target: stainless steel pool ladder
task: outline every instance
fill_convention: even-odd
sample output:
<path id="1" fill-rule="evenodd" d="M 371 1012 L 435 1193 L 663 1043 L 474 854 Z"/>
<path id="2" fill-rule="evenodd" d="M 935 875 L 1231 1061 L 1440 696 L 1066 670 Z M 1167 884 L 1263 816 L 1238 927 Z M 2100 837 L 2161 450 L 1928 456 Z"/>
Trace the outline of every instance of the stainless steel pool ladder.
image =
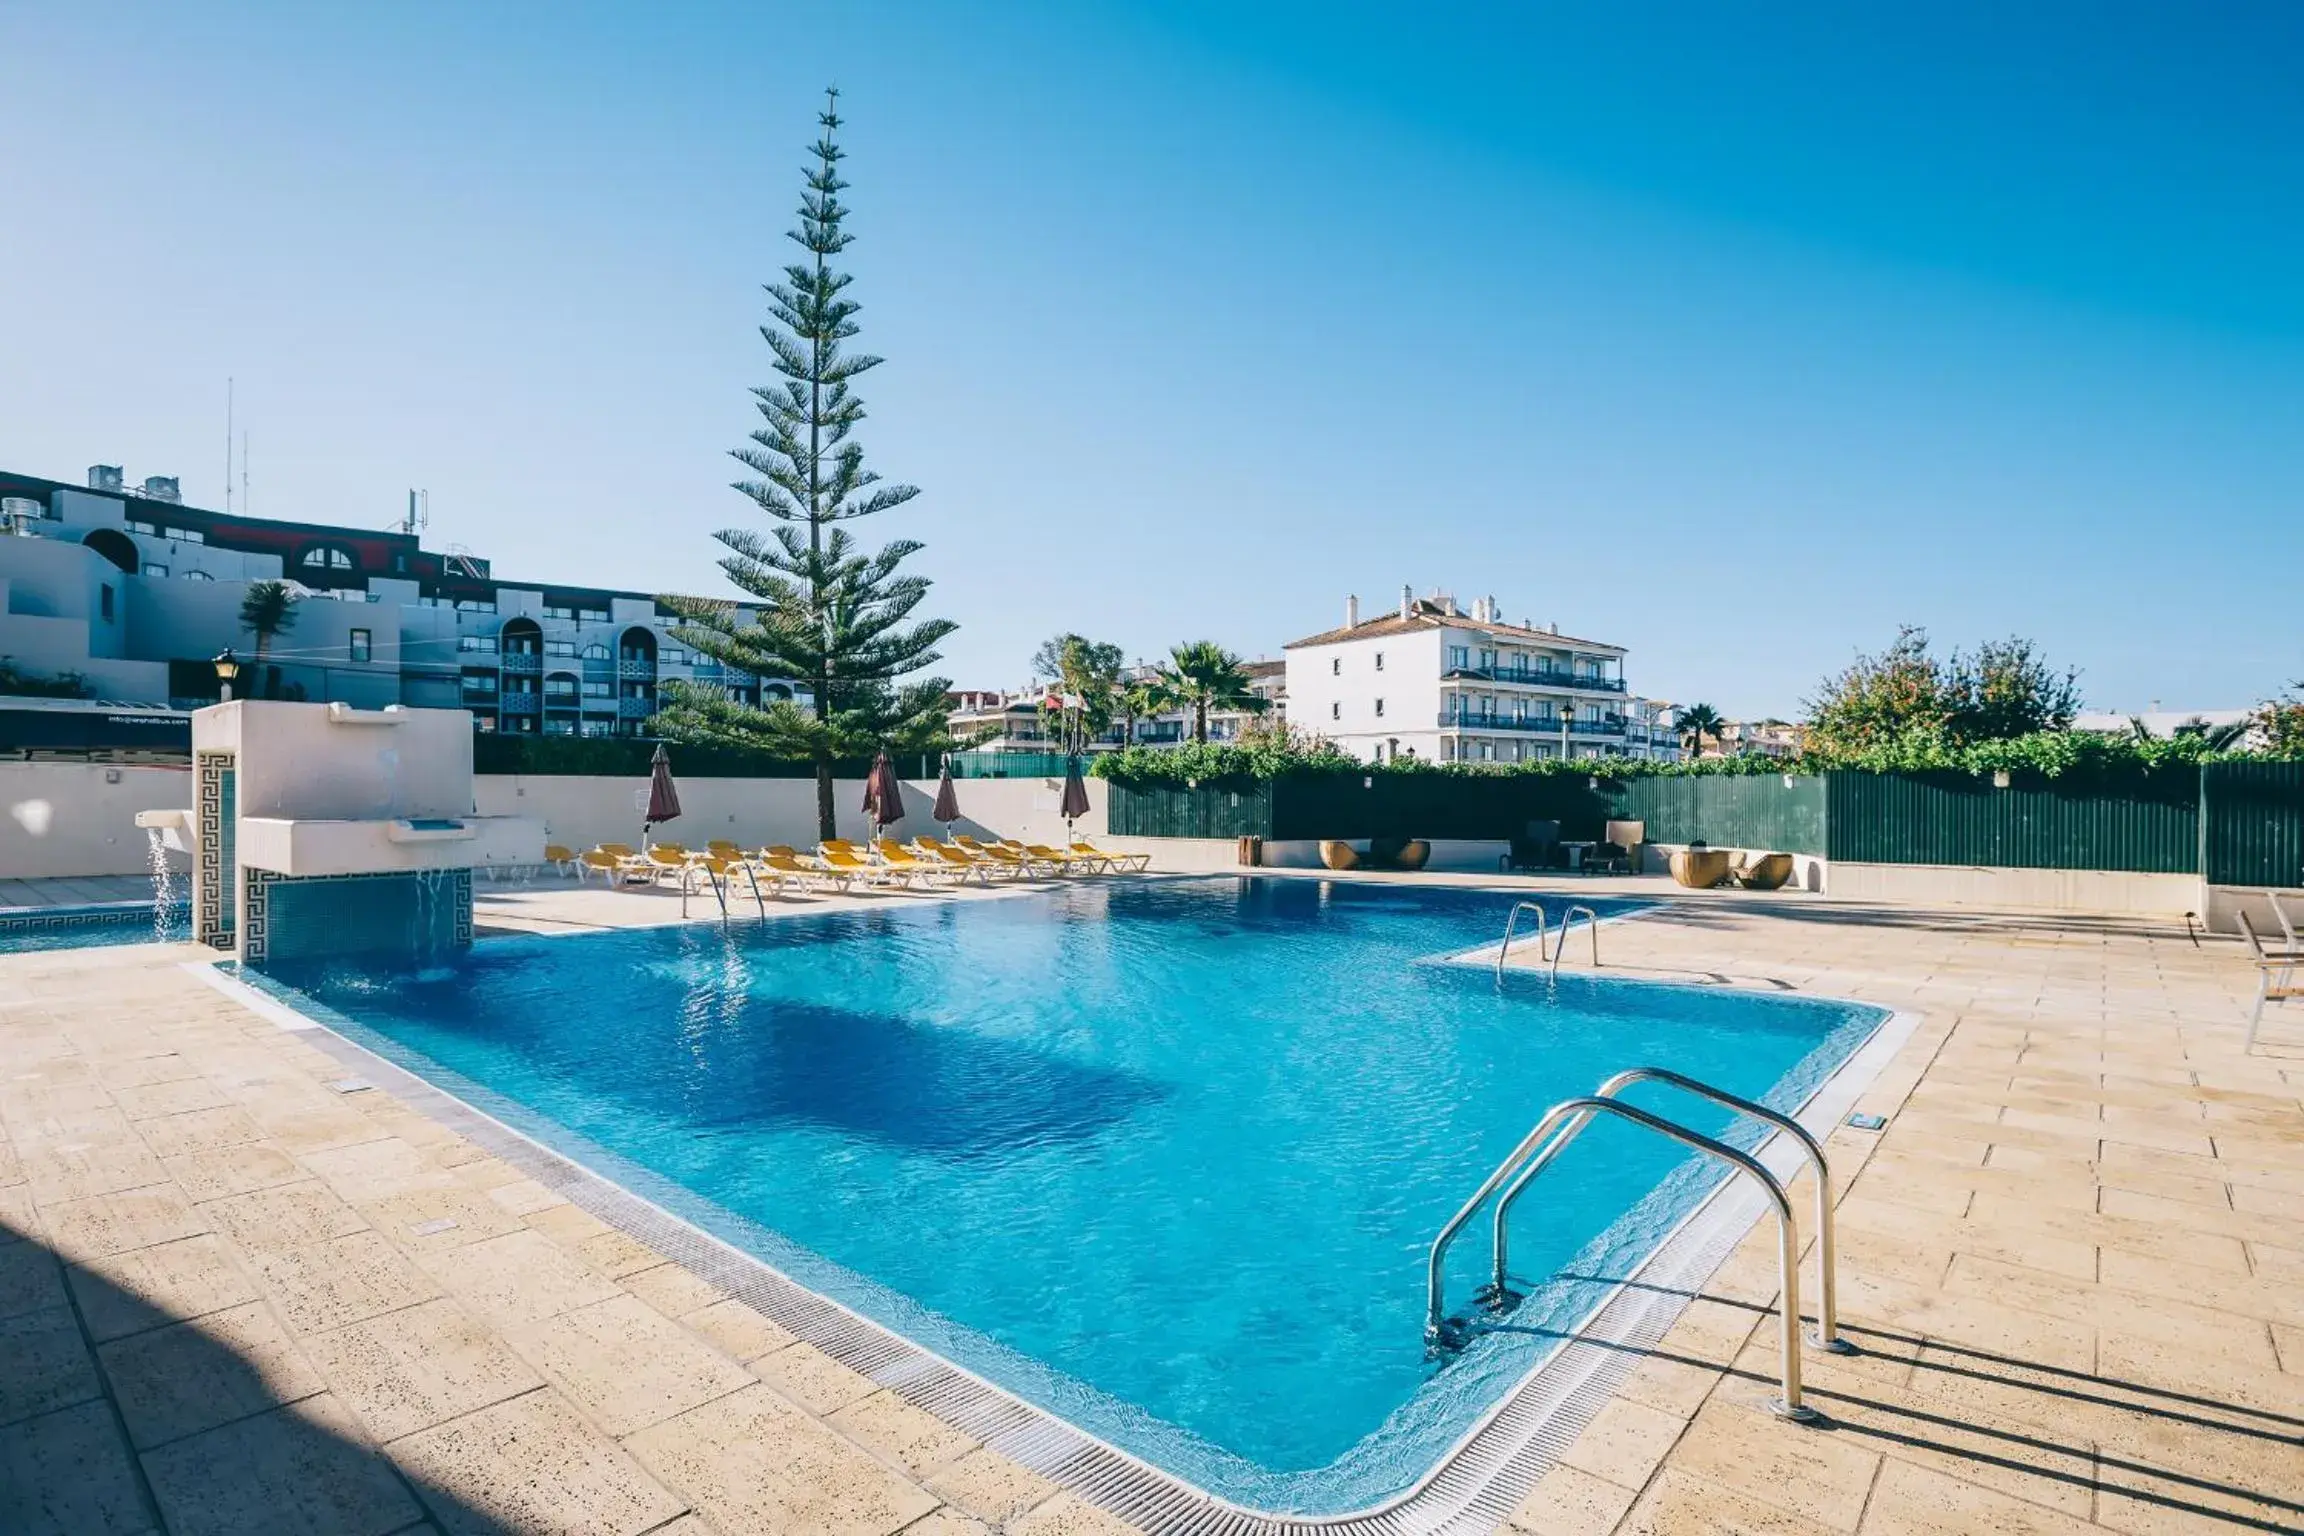
<path id="1" fill-rule="evenodd" d="M 727 876 L 724 885 L 722 877 L 708 867 L 699 864 L 690 866 L 682 872 L 682 918 L 687 917 L 687 900 L 692 891 L 694 876 L 700 872 L 709 883 L 718 902 L 723 922 L 729 919 L 729 897 L 733 888 L 733 871 Z M 741 868 L 750 883 L 761 917 L 765 917 L 765 901 L 749 861 L 733 861 L 728 865 L 731 870 Z"/>
<path id="2" fill-rule="evenodd" d="M 1523 910 L 1533 910 L 1537 916 L 1537 935 L 1539 943 L 1539 960 L 1546 958 L 1546 938 L 1548 927 L 1546 911 L 1541 902 L 1524 900 L 1514 904 L 1508 916 L 1507 926 L 1498 952 L 1495 969 L 1497 977 L 1500 981 L 1504 973 L 1506 956 L 1513 939 L 1518 915 Z"/>
<path id="3" fill-rule="evenodd" d="M 1595 970 L 1600 966 L 1596 912 L 1588 906 L 1579 904 L 1567 908 L 1557 934 L 1550 961 L 1551 974 L 1556 976 L 1573 921 L 1579 913 L 1584 914 L 1591 943 L 1591 964 Z"/>
<path id="4" fill-rule="evenodd" d="M 1828 1164 L 1817 1141 L 1787 1116 L 1663 1068 L 1636 1068 L 1610 1078 L 1595 1094 L 1555 1104 L 1437 1235 L 1428 1256 L 1427 1343 L 1440 1348 L 1459 1341 L 1445 1317 L 1443 1269 L 1448 1246 L 1486 1202 L 1510 1181 L 1497 1206 L 1494 1228 L 1494 1284 L 1485 1294 L 1501 1302 L 1508 1297 L 1506 1248 L 1509 1208 L 1530 1183 L 1597 1115 L 1614 1115 L 1688 1145 L 1752 1177 L 1765 1191 L 1777 1214 L 1781 1299 L 1780 1339 L 1782 1395 L 1770 1409 L 1795 1422 L 1811 1422 L 1817 1416 L 1802 1403 L 1798 1245 L 1790 1200 L 1781 1183 L 1750 1155 L 1665 1118 L 1622 1102 L 1616 1095 L 1638 1081 L 1659 1081 L 1762 1119 L 1792 1134 L 1815 1168 L 1817 1178 L 1819 1323 L 1812 1342 L 1834 1353 L 1853 1352 L 1836 1330 L 1836 1267 Z"/>

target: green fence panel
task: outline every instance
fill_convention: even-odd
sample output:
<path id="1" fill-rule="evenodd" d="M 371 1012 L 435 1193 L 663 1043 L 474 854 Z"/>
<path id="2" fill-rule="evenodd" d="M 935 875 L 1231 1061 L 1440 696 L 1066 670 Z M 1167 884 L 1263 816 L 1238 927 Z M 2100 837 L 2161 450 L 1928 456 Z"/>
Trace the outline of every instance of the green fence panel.
<path id="1" fill-rule="evenodd" d="M 480 733 L 473 737 L 474 773 L 647 778 L 658 742 L 636 738 L 544 736 L 508 733 Z M 813 778 L 815 767 L 807 760 L 778 757 L 738 747 L 670 742 L 665 745 L 675 778 Z M 900 775 L 934 777 L 938 767 L 934 756 L 907 754 L 895 760 Z M 836 761 L 835 776 L 844 779 L 862 779 L 870 769 L 871 759 Z"/>
<path id="2" fill-rule="evenodd" d="M 1068 759 L 1064 754 L 1053 752 L 964 752 L 951 753 L 950 762 L 954 778 L 1063 778 L 1067 770 Z"/>
<path id="3" fill-rule="evenodd" d="M 1662 843 L 1704 842 L 1715 846 L 1820 855 L 1827 850 L 1827 789 L 1821 775 L 1770 775 L 1758 776 L 1653 777 L 1628 781 L 1618 799 L 1617 816 L 1643 821 L 1647 840 Z"/>
<path id="4" fill-rule="evenodd" d="M 2208 764 L 2203 771 L 2200 866 L 2209 884 L 2277 888 L 2304 887 L 2304 762 L 2231 762 Z"/>
<path id="5" fill-rule="evenodd" d="M 1165 786 L 1132 787 L 1115 782 L 1108 792 L 1108 832 L 1119 836 L 1229 839 L 1250 835 L 1272 837 L 1273 785 L 1268 781 L 1233 784 L 1205 784 L 1195 787 Z"/>
<path id="6" fill-rule="evenodd" d="M 1374 774 L 1301 774 L 1274 781 L 1272 837 L 1285 840 L 1395 838 L 1504 840 L 1524 833 L 1530 820 L 1561 822 L 1562 836 L 1595 838 L 1610 812 L 1611 800 L 1582 777 L 1563 775 L 1466 775 L 1427 773 L 1382 773 Z"/>
<path id="7" fill-rule="evenodd" d="M 1838 770 L 1827 775 L 1827 852 L 1835 861 L 2186 873 L 2199 869 L 2199 770 L 2188 767 L 2072 782 L 2019 774 L 2009 788 L 1997 787 L 1992 779 L 1958 772 L 1878 774 Z"/>

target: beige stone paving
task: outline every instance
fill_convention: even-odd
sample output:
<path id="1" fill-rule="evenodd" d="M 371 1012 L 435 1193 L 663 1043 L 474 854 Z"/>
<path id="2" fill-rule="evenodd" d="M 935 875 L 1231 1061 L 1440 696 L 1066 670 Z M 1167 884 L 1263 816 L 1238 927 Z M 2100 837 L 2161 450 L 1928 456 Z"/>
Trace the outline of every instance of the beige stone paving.
<path id="1" fill-rule="evenodd" d="M 0 1531 L 442 1531 L 1009 1533 L 1103 1536 L 1126 1527 L 907 1404 L 382 1092 L 335 1093 L 343 1067 L 181 971 L 191 951 L 147 948 L 0 958 Z M 1843 1324 L 1862 1354 L 1807 1358 L 1810 1396 L 1829 1422 L 1806 1430 L 1771 1419 L 1774 1272 L 1763 1233 L 1740 1249 L 1511 1521 L 1521 1532 L 2138 1532 L 2304 1528 L 2304 1017 L 2275 1017 L 2257 1058 L 2236 1053 L 2245 975 L 2230 948 L 2115 924 L 1855 909 L 1797 898 L 1689 901 L 1604 934 L 1610 969 L 1857 997 L 1926 1012 L 1920 1031 L 1863 1099 L 1889 1129 L 1831 1137 L 1841 1189 Z M 663 899 L 543 889 L 494 893 L 483 923 L 564 931 L 659 916 Z"/>

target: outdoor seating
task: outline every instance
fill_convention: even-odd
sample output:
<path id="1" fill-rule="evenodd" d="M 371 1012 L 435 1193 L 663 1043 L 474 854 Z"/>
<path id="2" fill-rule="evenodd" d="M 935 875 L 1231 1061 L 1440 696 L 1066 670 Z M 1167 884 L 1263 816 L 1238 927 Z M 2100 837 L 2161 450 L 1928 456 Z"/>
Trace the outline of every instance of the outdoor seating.
<path id="1" fill-rule="evenodd" d="M 1732 878 L 1739 887 L 1750 890 L 1771 891 L 1782 888 L 1790 879 L 1795 868 L 1791 854 L 1776 852 L 1750 855 L 1735 865 L 1731 871 Z"/>
<path id="2" fill-rule="evenodd" d="M 874 839 L 872 850 L 886 868 L 906 873 L 926 883 L 935 881 L 957 879 L 950 867 L 941 861 L 923 858 L 893 839 Z"/>
<path id="3" fill-rule="evenodd" d="M 2304 967 L 2304 948 L 2269 948 L 2264 943 L 2244 909 L 2235 915 L 2258 971 L 2258 992 L 2243 1040 L 2243 1055 L 2252 1053 L 2266 1004 L 2304 998 L 2304 980 L 2299 979 L 2298 970 Z M 2275 898 L 2274 911 L 2285 929 L 2287 921 Z"/>
<path id="4" fill-rule="evenodd" d="M 1559 857 L 1560 823 L 1556 820 L 1532 820 L 1527 822 L 1525 833 L 1511 837 L 1509 851 L 1500 862 L 1505 870 L 1539 870 L 1557 867 Z"/>
<path id="5" fill-rule="evenodd" d="M 846 893 L 853 878 L 844 872 L 812 866 L 802 862 L 788 847 L 778 845 L 765 850 L 753 861 L 755 869 L 772 876 L 780 888 L 812 891 L 828 886 L 838 893 Z"/>
<path id="6" fill-rule="evenodd" d="M 915 840 L 914 847 L 922 858 L 951 872 L 962 883 L 971 875 L 981 884 L 989 885 L 991 872 L 999 866 L 994 861 L 976 859 L 963 850 L 923 835 Z"/>
<path id="7" fill-rule="evenodd" d="M 1349 843 L 1341 840 L 1323 840 L 1319 845 L 1320 859 L 1325 868 L 1336 871 L 1347 871 L 1360 867 L 1362 857 Z"/>
<path id="8" fill-rule="evenodd" d="M 1734 856 L 1731 850 L 1695 847 L 1674 852 L 1669 861 L 1670 873 L 1677 884 L 1689 889 L 1710 889 L 1726 883 L 1734 868 Z"/>
<path id="9" fill-rule="evenodd" d="M 577 854 L 565 845 L 547 844 L 544 850 L 544 862 L 558 873 L 564 874 L 575 872 L 581 877 L 581 869 L 577 862 Z"/>
<path id="10" fill-rule="evenodd" d="M 1039 861 L 1045 866 L 1059 872 L 1068 872 L 1076 869 L 1091 873 L 1098 873 L 1100 860 L 1083 858 L 1042 844 L 1033 843 L 1015 845 L 1025 856 Z"/>
<path id="11" fill-rule="evenodd" d="M 1612 820 L 1605 824 L 1603 840 L 1585 851 L 1580 868 L 1586 873 L 1633 873 L 1638 866 L 1640 850 L 1646 842 L 1644 821 Z"/>
<path id="12" fill-rule="evenodd" d="M 1082 839 L 1074 837 L 1067 846 L 1075 853 L 1104 860 L 1109 868 L 1116 871 L 1140 872 L 1149 868 L 1151 856 L 1148 852 L 1123 853 L 1099 849 Z"/>
<path id="13" fill-rule="evenodd" d="M 913 877 L 909 872 L 874 863 L 864 857 L 849 844 L 835 840 L 820 844 L 817 857 L 823 868 L 849 876 L 852 884 L 883 887 L 912 885 Z"/>
<path id="14" fill-rule="evenodd" d="M 995 861 L 1019 878 L 1043 872 L 1035 861 L 1025 858 L 1019 851 L 1000 844 L 988 844 L 967 834 L 961 834 L 952 839 L 955 844 L 972 854 Z"/>

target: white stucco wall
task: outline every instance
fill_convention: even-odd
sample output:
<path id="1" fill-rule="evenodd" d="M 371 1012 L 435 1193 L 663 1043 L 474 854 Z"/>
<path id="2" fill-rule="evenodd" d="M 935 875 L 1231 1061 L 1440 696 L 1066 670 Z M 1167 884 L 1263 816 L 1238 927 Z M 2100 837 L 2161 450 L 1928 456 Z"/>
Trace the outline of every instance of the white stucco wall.
<path id="1" fill-rule="evenodd" d="M 0 880 L 144 873 L 148 868 L 148 836 L 134 825 L 134 814 L 145 809 L 189 809 L 192 800 L 191 773 L 184 767 L 109 767 L 78 763 L 0 762 Z M 172 865 L 182 870 L 186 861 L 178 855 Z"/>

